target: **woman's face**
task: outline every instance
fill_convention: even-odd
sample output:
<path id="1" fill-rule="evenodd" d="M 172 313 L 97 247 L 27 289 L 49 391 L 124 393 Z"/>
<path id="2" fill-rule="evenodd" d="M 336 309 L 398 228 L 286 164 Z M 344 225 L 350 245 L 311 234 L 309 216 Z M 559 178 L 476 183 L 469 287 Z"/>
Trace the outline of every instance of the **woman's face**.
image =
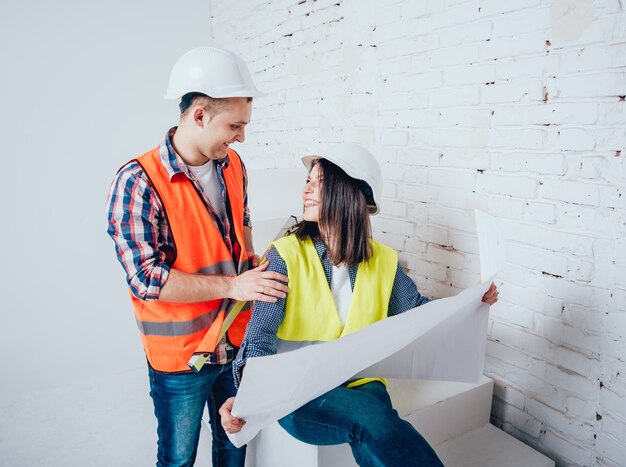
<path id="1" fill-rule="evenodd" d="M 312 222 L 318 222 L 320 218 L 320 212 L 322 199 L 321 198 L 321 190 L 320 165 L 316 163 L 308 175 L 307 180 L 302 193 L 304 210 L 303 211 L 303 217 L 305 221 Z"/>

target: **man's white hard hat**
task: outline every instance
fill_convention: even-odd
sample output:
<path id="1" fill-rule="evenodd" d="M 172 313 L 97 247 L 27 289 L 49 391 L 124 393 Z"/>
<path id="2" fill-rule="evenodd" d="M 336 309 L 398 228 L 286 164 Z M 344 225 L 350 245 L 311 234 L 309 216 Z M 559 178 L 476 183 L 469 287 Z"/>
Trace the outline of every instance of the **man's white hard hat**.
<path id="1" fill-rule="evenodd" d="M 169 80 L 168 88 L 164 97 L 168 99 L 178 99 L 190 92 L 202 93 L 214 98 L 243 97 L 254 97 L 266 95 L 256 88 L 246 64 L 239 56 L 225 49 L 209 46 L 192 49 L 181 56 L 172 69 Z"/>
<path id="2" fill-rule="evenodd" d="M 302 157 L 302 160 L 306 168 L 310 171 L 314 161 L 321 158 L 326 159 L 339 167 L 347 173 L 352 178 L 363 181 L 368 185 L 372 192 L 372 197 L 374 204 L 368 203 L 369 210 L 370 214 L 374 215 L 378 213 L 383 187 L 383 177 L 381 169 L 375 157 L 368 151 L 359 145 L 351 143 L 329 145 L 325 147 L 318 148 L 309 155 Z"/>

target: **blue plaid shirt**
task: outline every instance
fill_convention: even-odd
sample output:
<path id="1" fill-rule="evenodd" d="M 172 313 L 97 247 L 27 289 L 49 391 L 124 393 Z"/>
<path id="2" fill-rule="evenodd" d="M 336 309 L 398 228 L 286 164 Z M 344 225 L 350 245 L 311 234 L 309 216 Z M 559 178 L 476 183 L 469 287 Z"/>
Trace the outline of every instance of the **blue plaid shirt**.
<path id="1" fill-rule="evenodd" d="M 273 303 L 256 301 L 251 319 L 247 327 L 245 338 L 233 364 L 233 370 L 236 386 L 239 386 L 241 379 L 241 372 L 248 358 L 275 354 L 277 341 L 276 335 L 285 315 L 285 305 L 287 297 Z M 426 303 L 430 300 L 419 293 L 412 279 L 406 275 L 399 263 L 396 273 L 388 306 L 388 316 L 394 316 Z M 323 242 L 319 239 L 314 239 L 314 245 L 323 267 L 327 282 L 330 288 L 332 276 L 332 263 Z M 268 271 L 274 271 L 288 276 L 287 265 L 273 246 L 266 255 L 269 263 Z M 349 276 L 352 290 L 353 290 L 358 270 L 358 265 L 349 268 Z"/>

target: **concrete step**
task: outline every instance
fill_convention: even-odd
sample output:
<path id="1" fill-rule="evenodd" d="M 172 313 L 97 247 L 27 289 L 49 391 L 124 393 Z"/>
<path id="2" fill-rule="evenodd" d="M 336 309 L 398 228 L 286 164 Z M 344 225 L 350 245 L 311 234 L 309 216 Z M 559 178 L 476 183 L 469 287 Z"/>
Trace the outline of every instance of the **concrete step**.
<path id="1" fill-rule="evenodd" d="M 538 452 L 501 430 L 490 424 L 486 424 L 481 427 L 436 446 L 435 450 L 446 467 L 494 467 L 498 466 L 515 467 L 555 467 L 555 462 L 542 454 Z"/>
<path id="2" fill-rule="evenodd" d="M 388 390 L 394 406 L 402 418 L 410 422 L 431 444 L 436 445 L 479 427 L 489 422 L 491 404 L 493 389 L 493 380 L 483 376 L 479 384 L 440 381 L 402 380 L 388 379 Z"/>

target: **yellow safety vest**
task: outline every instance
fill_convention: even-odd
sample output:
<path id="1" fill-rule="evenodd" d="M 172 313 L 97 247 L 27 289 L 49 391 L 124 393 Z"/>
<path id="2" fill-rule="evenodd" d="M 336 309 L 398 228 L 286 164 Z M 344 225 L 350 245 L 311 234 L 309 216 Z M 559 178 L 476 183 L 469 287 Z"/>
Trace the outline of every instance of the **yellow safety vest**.
<path id="1" fill-rule="evenodd" d="M 372 240 L 372 256 L 369 261 L 359 264 L 351 302 L 345 325 L 342 324 L 318 254 L 311 239 L 300 240 L 293 234 L 272 243 L 286 264 L 289 277 L 289 292 L 285 308 L 285 318 L 277 333 L 277 337 L 284 341 L 308 342 L 330 341 L 360 330 L 378 321 L 387 317 L 388 305 L 397 269 L 398 260 L 396 251 L 391 248 Z M 371 381 L 385 381 L 375 378 L 363 378 L 350 383 L 348 387 L 361 385 Z"/>

